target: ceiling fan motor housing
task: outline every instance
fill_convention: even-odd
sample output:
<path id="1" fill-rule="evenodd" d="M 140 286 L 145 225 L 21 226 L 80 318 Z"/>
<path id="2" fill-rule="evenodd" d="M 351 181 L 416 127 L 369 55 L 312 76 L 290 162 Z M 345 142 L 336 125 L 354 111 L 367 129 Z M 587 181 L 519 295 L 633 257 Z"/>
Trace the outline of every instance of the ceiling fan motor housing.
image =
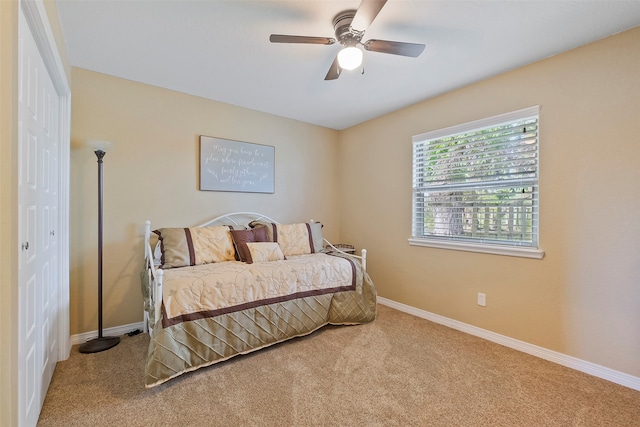
<path id="1" fill-rule="evenodd" d="M 343 46 L 356 46 L 360 41 L 365 32 L 358 32 L 350 27 L 356 12 L 355 10 L 349 10 L 340 13 L 334 18 L 333 23 L 336 38 Z"/>

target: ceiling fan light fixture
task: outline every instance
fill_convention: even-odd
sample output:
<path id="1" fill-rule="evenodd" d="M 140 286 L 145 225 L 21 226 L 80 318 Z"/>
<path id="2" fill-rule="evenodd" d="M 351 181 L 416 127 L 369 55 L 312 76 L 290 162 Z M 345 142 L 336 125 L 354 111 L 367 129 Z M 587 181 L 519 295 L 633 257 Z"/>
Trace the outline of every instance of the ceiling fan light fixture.
<path id="1" fill-rule="evenodd" d="M 363 57 L 363 52 L 358 48 L 354 46 L 347 46 L 340 51 L 337 56 L 338 62 L 341 68 L 347 70 L 352 70 L 359 67 L 362 63 Z"/>
<path id="2" fill-rule="evenodd" d="M 364 75 L 363 58 L 363 50 L 415 58 L 419 56 L 425 48 L 424 44 L 400 42 L 385 40 L 370 39 L 363 42 L 365 32 L 377 16 L 388 0 L 362 0 L 357 10 L 346 10 L 339 13 L 333 20 L 335 38 L 291 35 L 271 34 L 270 39 L 271 43 L 293 43 L 330 45 L 334 43 L 339 43 L 342 47 L 331 64 L 324 80 L 335 80 L 340 76 L 342 70 L 352 70 L 361 67 Z"/>

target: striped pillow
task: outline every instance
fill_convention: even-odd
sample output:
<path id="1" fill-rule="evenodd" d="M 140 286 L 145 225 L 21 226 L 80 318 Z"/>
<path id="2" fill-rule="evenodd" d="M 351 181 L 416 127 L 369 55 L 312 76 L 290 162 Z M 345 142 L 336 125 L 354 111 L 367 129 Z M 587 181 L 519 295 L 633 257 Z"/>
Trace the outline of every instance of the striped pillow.
<path id="1" fill-rule="evenodd" d="M 289 256 L 313 253 L 324 252 L 324 242 L 322 229 L 324 225 L 319 222 L 288 224 L 278 224 L 269 222 L 257 221 L 253 221 L 248 225 L 253 228 L 266 227 L 268 239 L 270 241 L 279 243 L 285 256 Z"/>
<path id="2" fill-rule="evenodd" d="M 235 259 L 235 252 L 229 226 L 214 226 L 212 227 L 174 228 L 163 228 L 153 231 L 159 238 L 162 255 L 161 262 L 161 268 L 169 268 L 198 265 L 218 262 L 231 261 Z"/>

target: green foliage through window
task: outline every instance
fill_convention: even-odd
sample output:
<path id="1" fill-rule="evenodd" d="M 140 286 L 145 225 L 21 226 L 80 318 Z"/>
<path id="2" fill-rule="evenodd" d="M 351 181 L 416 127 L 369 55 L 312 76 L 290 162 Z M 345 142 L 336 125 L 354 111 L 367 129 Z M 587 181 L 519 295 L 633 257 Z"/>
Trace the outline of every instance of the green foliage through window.
<path id="1" fill-rule="evenodd" d="M 537 246 L 538 226 L 538 117 L 537 108 L 534 116 L 528 108 L 526 117 L 509 117 L 508 121 L 490 123 L 478 128 L 429 138 L 429 134 L 414 137 L 413 166 L 413 237 L 442 239 L 522 246 Z"/>

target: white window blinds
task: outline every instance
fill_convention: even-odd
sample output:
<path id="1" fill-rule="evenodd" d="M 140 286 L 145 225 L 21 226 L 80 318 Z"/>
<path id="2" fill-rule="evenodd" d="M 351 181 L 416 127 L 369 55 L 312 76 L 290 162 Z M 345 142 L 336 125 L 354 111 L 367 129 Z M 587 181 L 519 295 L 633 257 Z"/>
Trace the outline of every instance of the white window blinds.
<path id="1" fill-rule="evenodd" d="M 539 108 L 538 106 L 413 137 L 413 239 L 439 239 L 500 245 L 537 247 L 538 241 L 538 128 Z"/>

